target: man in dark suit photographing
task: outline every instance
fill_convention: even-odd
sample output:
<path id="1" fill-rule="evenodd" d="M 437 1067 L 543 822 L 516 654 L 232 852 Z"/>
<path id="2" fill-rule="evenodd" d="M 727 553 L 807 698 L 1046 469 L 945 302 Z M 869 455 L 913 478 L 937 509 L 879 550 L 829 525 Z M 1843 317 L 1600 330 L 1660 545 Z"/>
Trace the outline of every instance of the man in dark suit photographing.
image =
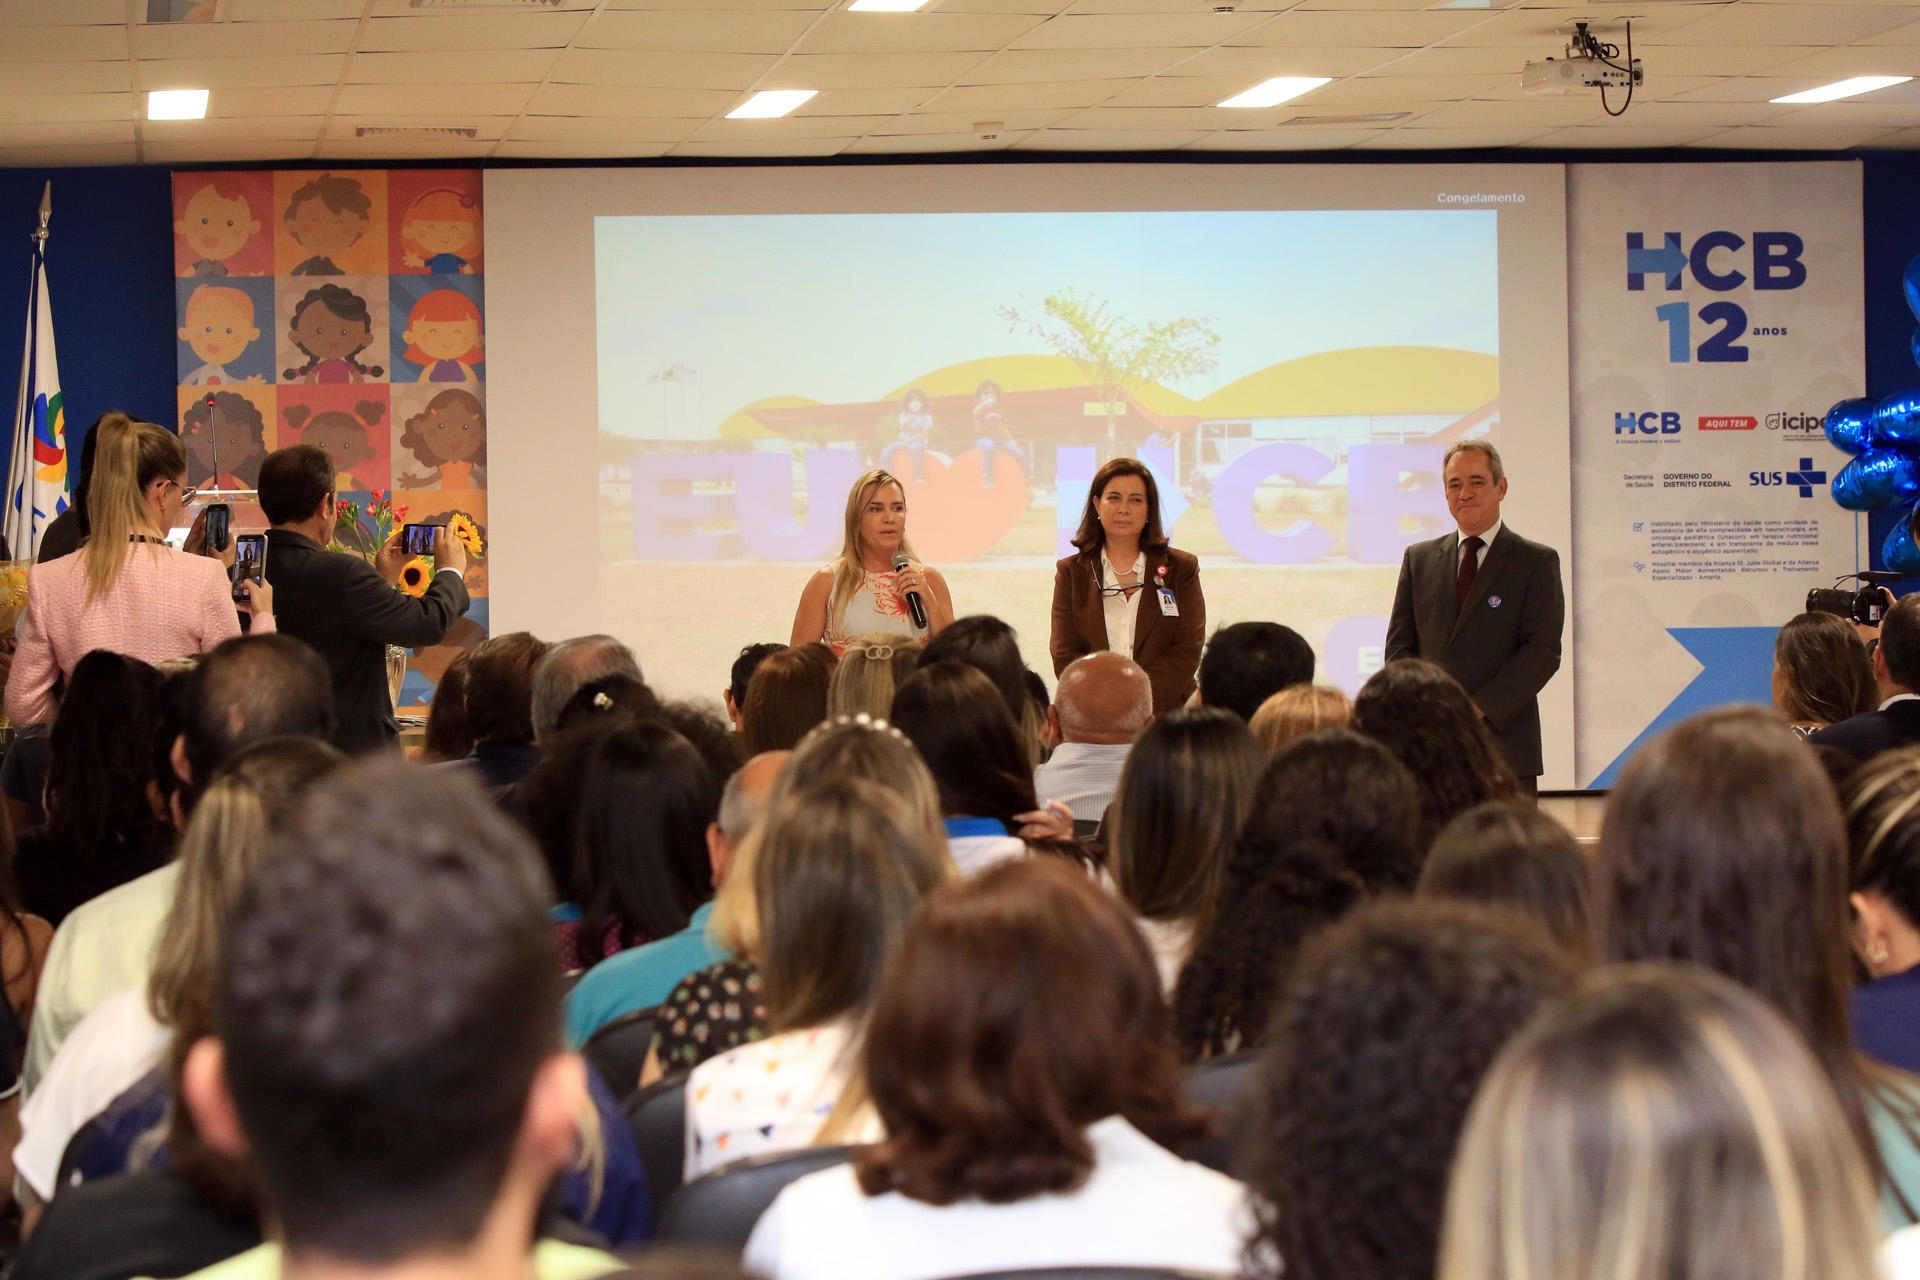
<path id="1" fill-rule="evenodd" d="M 1387 633 L 1385 660 L 1418 657 L 1439 663 L 1460 681 L 1499 742 L 1523 789 L 1535 791 L 1543 769 L 1538 694 L 1560 666 L 1565 604 L 1556 550 L 1523 538 L 1502 523 L 1499 509 L 1509 487 L 1497 449 L 1482 439 L 1452 444 L 1443 461 L 1442 475 L 1456 531 L 1408 548 L 1403 558 Z"/>
<path id="2" fill-rule="evenodd" d="M 399 733 L 387 681 L 386 646 L 413 647 L 436 644 L 468 607 L 465 547 L 442 526 L 434 537 L 434 578 L 423 596 L 416 599 L 394 588 L 411 556 L 401 547 L 399 529 L 371 564 L 358 555 L 327 551 L 336 522 L 335 469 L 327 452 L 315 446 L 298 445 L 271 453 L 261 464 L 258 483 L 259 502 L 270 524 L 265 576 L 276 592 L 278 631 L 306 641 L 325 659 L 332 678 L 337 727 L 331 741 L 349 754 L 392 747 Z"/>

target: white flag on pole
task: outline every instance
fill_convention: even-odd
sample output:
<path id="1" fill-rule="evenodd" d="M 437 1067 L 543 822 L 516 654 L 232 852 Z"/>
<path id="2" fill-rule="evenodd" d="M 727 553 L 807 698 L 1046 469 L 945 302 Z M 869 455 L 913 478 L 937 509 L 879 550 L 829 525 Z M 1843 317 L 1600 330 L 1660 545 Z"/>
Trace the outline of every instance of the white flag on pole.
<path id="1" fill-rule="evenodd" d="M 36 246 L 23 358 L 4 519 L 4 536 L 13 558 L 30 559 L 36 554 L 44 528 L 68 506 L 65 421 L 43 255 Z"/>

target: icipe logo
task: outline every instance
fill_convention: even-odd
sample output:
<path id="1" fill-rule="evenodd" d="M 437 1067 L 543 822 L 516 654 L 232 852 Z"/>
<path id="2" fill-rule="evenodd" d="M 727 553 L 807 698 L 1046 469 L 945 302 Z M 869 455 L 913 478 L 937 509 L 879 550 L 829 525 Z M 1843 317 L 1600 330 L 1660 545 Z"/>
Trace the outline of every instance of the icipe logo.
<path id="1" fill-rule="evenodd" d="M 1614 418 L 1614 428 L 1616 439 L 1625 436 L 1633 438 L 1647 436 L 1678 435 L 1682 430 L 1682 418 L 1677 412 L 1650 411 L 1637 413 L 1632 411 L 1616 412 Z"/>
<path id="2" fill-rule="evenodd" d="M 1782 432 L 1783 438 L 1808 437 L 1821 434 L 1823 430 L 1823 417 L 1819 414 L 1777 412 L 1766 415 L 1765 423 L 1768 430 Z"/>

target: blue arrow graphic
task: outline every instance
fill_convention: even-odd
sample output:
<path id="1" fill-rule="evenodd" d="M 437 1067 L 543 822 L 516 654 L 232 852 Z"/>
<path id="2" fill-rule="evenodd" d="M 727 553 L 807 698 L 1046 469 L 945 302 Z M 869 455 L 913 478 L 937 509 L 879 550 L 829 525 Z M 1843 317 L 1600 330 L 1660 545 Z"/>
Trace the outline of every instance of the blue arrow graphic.
<path id="1" fill-rule="evenodd" d="M 1668 728 L 1703 710 L 1731 703 L 1771 704 L 1772 658 L 1778 627 L 1668 628 L 1669 632 L 1704 668 L 1587 787 L 1602 788 L 1613 786 L 1626 762 L 1643 745 Z"/>
<path id="2" fill-rule="evenodd" d="M 1671 291 L 1681 288 L 1681 276 L 1688 264 L 1688 257 L 1682 248 L 1680 234 L 1669 232 L 1663 234 L 1664 246 L 1658 249 L 1645 249 L 1643 233 L 1631 232 L 1627 234 L 1627 286 L 1630 291 L 1640 291 L 1644 289 L 1643 275 L 1655 274 L 1664 276 L 1666 290 Z"/>

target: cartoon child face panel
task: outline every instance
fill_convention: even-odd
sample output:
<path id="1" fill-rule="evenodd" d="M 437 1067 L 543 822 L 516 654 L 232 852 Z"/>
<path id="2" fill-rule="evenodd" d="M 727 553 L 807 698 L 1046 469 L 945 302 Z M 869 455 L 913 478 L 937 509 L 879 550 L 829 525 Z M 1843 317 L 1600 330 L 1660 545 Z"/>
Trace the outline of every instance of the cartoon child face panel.
<path id="1" fill-rule="evenodd" d="M 261 447 L 258 429 L 244 421 L 216 399 L 209 423 L 194 423 L 188 427 L 187 444 L 193 459 L 211 469 L 217 456 L 229 470 Z"/>
<path id="2" fill-rule="evenodd" d="M 323 200 L 316 198 L 302 201 L 288 220 L 289 233 L 304 247 L 316 255 L 326 257 L 345 251 L 360 240 L 368 226 L 368 217 L 347 207 L 337 211 L 329 209 Z"/>
<path id="3" fill-rule="evenodd" d="M 235 360 L 249 344 L 260 336 L 254 321 L 254 311 L 251 299 L 239 289 L 216 286 L 202 286 L 194 291 L 185 308 L 185 325 L 178 330 L 178 338 L 188 343 L 197 357 L 208 364 L 220 365 Z"/>
<path id="4" fill-rule="evenodd" d="M 409 428 L 421 432 L 425 446 L 445 461 L 463 461 L 473 456 L 484 442 L 484 420 L 481 414 L 474 412 L 471 397 L 449 395 L 436 402 L 420 419 L 409 420 Z"/>
<path id="5" fill-rule="evenodd" d="M 369 441 L 365 425 L 348 413 L 333 411 L 318 414 L 307 427 L 302 436 L 302 443 L 320 447 L 331 456 L 337 473 L 343 474 L 377 457 L 377 451 Z"/>
<path id="6" fill-rule="evenodd" d="M 417 219 L 406 224 L 406 230 L 420 245 L 434 254 L 457 253 L 468 246 L 474 238 L 474 226 L 472 222 L 447 219 Z"/>
<path id="7" fill-rule="evenodd" d="M 209 183 L 198 190 L 188 199 L 181 218 L 175 221 L 174 228 L 187 242 L 192 250 L 203 259 L 217 261 L 230 257 L 239 251 L 250 236 L 259 232 L 261 224 L 253 216 L 245 198 L 240 196 L 229 199 L 221 197 L 213 184 Z"/>
<path id="8" fill-rule="evenodd" d="M 291 326 L 291 333 L 294 343 L 310 355 L 321 360 L 336 360 L 350 357 L 367 346 L 370 340 L 370 326 L 366 321 L 339 317 L 327 306 L 316 302 L 302 307 Z"/>
<path id="9" fill-rule="evenodd" d="M 421 319 L 413 321 L 403 333 L 403 339 L 435 360 L 458 360 L 480 345 L 481 325 L 470 317 L 444 319 Z"/>

